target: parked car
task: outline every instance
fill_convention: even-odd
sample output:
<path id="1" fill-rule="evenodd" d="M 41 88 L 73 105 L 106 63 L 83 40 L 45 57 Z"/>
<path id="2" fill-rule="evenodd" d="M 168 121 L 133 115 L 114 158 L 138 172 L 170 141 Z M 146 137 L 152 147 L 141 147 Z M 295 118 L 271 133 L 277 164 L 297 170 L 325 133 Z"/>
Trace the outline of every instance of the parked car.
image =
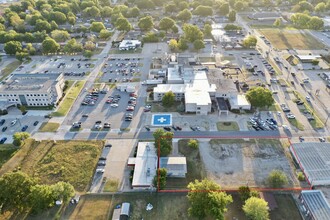
<path id="1" fill-rule="evenodd" d="M 111 124 L 109 123 L 104 123 L 104 126 L 102 127 L 107 128 L 111 128 Z"/>
<path id="2" fill-rule="evenodd" d="M 11 122 L 11 126 L 14 126 L 17 122 L 16 118 L 15 120 L 14 120 Z"/>
<path id="3" fill-rule="evenodd" d="M 0 143 L 0 144 L 4 144 L 7 139 L 8 138 L 5 137 L 1 138 Z"/>
<path id="4" fill-rule="evenodd" d="M 39 121 L 35 121 L 33 125 L 36 126 L 38 125 Z"/>
<path id="5" fill-rule="evenodd" d="M 5 132 L 7 130 L 7 126 L 6 126 L 2 128 L 2 132 Z"/>
<path id="6" fill-rule="evenodd" d="M 101 121 L 96 121 L 95 124 L 101 124 L 103 122 Z"/>
<path id="7" fill-rule="evenodd" d="M 100 173 L 104 173 L 105 169 L 101 168 L 99 168 L 95 170 L 97 171 L 95 172 Z"/>
<path id="8" fill-rule="evenodd" d="M 1 127 L 5 122 L 5 119 L 1 119 L 0 124 Z"/>
<path id="9" fill-rule="evenodd" d="M 106 165 L 106 161 L 105 160 L 101 160 L 96 164 L 99 166 L 105 166 Z"/>
<path id="10" fill-rule="evenodd" d="M 118 104 L 114 103 L 110 105 L 111 107 L 115 108 L 119 106 Z"/>
<path id="11" fill-rule="evenodd" d="M 169 131 L 171 131 L 171 128 L 169 127 L 164 127 L 164 130 Z"/>
<path id="12" fill-rule="evenodd" d="M 321 142 L 325 142 L 327 140 L 323 137 L 319 137 L 319 141 Z"/>

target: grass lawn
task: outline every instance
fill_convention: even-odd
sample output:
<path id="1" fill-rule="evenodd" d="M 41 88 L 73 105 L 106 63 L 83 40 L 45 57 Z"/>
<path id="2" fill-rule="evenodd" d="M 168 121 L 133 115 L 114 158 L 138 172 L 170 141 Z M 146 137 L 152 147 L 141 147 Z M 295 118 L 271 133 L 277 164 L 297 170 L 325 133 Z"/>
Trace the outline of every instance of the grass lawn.
<path id="1" fill-rule="evenodd" d="M 16 153 L 19 148 L 14 146 L 15 145 L 9 144 L 3 144 L 1 145 L 0 146 L 0 168 L 1 168 L 3 164 L 7 162 L 7 160 L 8 160 Z"/>
<path id="2" fill-rule="evenodd" d="M 195 180 L 196 179 L 200 180 L 206 177 L 206 172 L 202 161 L 200 155 L 199 150 L 188 147 L 188 139 L 183 139 L 178 141 L 179 152 L 185 156 L 187 161 L 187 171 L 186 178 L 167 178 L 166 189 L 186 189 L 189 182 L 191 182 Z"/>
<path id="3" fill-rule="evenodd" d="M 108 219 L 108 212 L 110 211 L 112 204 L 112 196 L 110 195 L 84 195 L 83 197 L 82 195 L 78 204 L 71 214 L 69 210 L 64 212 L 62 219 L 69 219 L 76 220 L 74 219 L 85 220 L 99 220 Z"/>
<path id="4" fill-rule="evenodd" d="M 22 62 L 17 60 L 14 61 L 6 66 L 4 69 L 2 69 L 0 73 L 1 73 L 0 80 L 1 82 L 4 79 L 10 74 L 17 68 L 22 64 Z"/>
<path id="5" fill-rule="evenodd" d="M 316 39 L 306 32 L 305 31 L 295 30 L 290 30 L 276 29 L 273 28 L 269 29 L 260 29 L 259 32 L 263 35 L 271 42 L 274 47 L 279 49 L 282 50 L 289 49 L 308 50 L 312 50 L 323 49 L 324 45 L 316 40 Z"/>
<path id="6" fill-rule="evenodd" d="M 66 181 L 72 184 L 78 192 L 82 192 L 87 190 L 96 166 L 98 158 L 101 153 L 104 143 L 103 141 L 36 141 L 33 139 L 27 139 L 21 148 L 2 168 L 0 174 L 19 168 L 22 171 L 30 175 L 39 179 L 42 184 L 53 184 L 62 181 Z"/>
<path id="7" fill-rule="evenodd" d="M 303 131 L 304 129 L 304 125 L 298 121 L 296 120 L 298 119 L 288 119 L 289 122 L 299 130 Z"/>
<path id="8" fill-rule="evenodd" d="M 64 98 L 60 104 L 60 105 L 57 111 L 52 113 L 53 116 L 58 117 L 65 116 L 68 112 L 79 94 L 85 84 L 85 81 L 77 81 L 70 89 L 68 93 Z"/>
<path id="9" fill-rule="evenodd" d="M 297 99 L 303 100 L 304 102 L 302 109 L 300 106 L 299 110 L 303 112 L 305 110 L 307 110 L 312 113 L 315 120 L 309 120 L 309 122 L 314 129 L 320 129 L 324 127 L 324 123 L 321 120 L 317 112 L 311 106 L 301 94 L 296 91 L 293 91 L 293 92 Z"/>
<path id="10" fill-rule="evenodd" d="M 237 123 L 238 122 L 217 122 L 217 127 L 218 131 L 239 131 L 239 127 Z"/>
<path id="11" fill-rule="evenodd" d="M 117 180 L 107 180 L 104 187 L 103 192 L 117 192 L 118 190 L 119 181 Z"/>
<path id="12" fill-rule="evenodd" d="M 182 102 L 178 101 L 176 101 L 173 106 L 169 107 L 164 107 L 161 102 L 157 103 L 153 103 L 152 105 L 151 112 L 183 112 L 184 110 L 184 106 Z"/>
<path id="13" fill-rule="evenodd" d="M 129 193 L 117 194 L 113 196 L 113 202 L 112 207 L 110 211 L 110 220 L 115 206 L 123 202 L 127 202 L 131 203 L 131 215 L 130 219 L 145 219 L 143 220 L 168 219 L 178 220 L 185 219 L 195 219 L 188 216 L 188 210 L 189 204 L 187 199 L 186 194 L 182 194 L 176 193 L 175 194 L 169 193 L 153 193 L 145 192 L 141 193 Z M 149 202 L 153 205 L 153 209 L 150 211 L 146 211 L 146 207 Z"/>
<path id="14" fill-rule="evenodd" d="M 39 132 L 56 132 L 60 125 L 59 123 L 49 122 L 43 122 L 40 127 L 39 130 Z"/>
<path id="15" fill-rule="evenodd" d="M 300 215 L 299 211 L 291 195 L 287 194 L 274 194 L 274 196 L 278 206 L 278 208 L 270 212 L 270 217 L 271 219 L 282 220 L 293 219 L 298 220 L 302 219 Z"/>

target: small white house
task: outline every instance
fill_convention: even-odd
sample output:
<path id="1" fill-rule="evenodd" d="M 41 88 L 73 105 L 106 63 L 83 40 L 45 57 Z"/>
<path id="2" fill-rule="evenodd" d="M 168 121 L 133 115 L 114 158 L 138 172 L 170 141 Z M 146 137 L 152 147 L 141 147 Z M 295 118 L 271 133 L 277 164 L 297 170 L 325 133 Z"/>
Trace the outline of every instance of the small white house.
<path id="1" fill-rule="evenodd" d="M 176 177 L 185 178 L 185 176 L 187 172 L 187 168 L 186 157 L 161 157 L 160 160 L 160 166 L 161 168 L 165 168 L 167 171 L 167 176 L 170 177 Z"/>
<path id="2" fill-rule="evenodd" d="M 141 46 L 141 41 L 137 40 L 124 40 L 120 43 L 119 48 L 119 50 L 133 50 Z"/>

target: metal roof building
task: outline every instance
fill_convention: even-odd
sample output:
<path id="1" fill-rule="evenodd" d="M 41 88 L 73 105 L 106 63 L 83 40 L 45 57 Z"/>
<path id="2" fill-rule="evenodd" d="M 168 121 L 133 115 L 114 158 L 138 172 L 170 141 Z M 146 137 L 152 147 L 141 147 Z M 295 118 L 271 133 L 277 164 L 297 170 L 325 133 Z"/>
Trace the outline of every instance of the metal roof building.
<path id="1" fill-rule="evenodd" d="M 330 185 L 330 143 L 314 142 L 308 143 L 300 143 L 292 144 L 290 150 L 295 159 L 298 163 L 301 169 L 303 170 L 311 185 Z"/>
<path id="2" fill-rule="evenodd" d="M 325 220 L 329 220 L 330 218 L 330 208 L 329 204 L 321 190 L 303 190 L 299 198 L 304 208 L 304 214 L 306 219 Z"/>

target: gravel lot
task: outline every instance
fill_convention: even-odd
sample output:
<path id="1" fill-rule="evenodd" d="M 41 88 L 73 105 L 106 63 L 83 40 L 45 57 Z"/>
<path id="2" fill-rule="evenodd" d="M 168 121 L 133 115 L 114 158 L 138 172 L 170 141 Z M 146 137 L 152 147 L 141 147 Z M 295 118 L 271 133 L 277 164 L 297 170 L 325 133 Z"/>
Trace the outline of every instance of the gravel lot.
<path id="1" fill-rule="evenodd" d="M 266 144 L 267 140 L 262 140 L 262 143 L 257 144 L 253 139 L 245 143 L 243 140 L 222 140 L 218 139 L 207 142 L 200 142 L 200 146 L 199 148 L 209 177 L 213 179 L 221 185 L 221 186 L 229 188 L 235 188 L 244 185 L 263 187 L 265 186 L 265 181 L 271 171 L 277 169 L 284 171 L 288 177 L 290 186 L 298 184 L 287 158 L 284 153 L 282 146 L 279 144 L 274 144 L 270 140 L 268 144 Z"/>

